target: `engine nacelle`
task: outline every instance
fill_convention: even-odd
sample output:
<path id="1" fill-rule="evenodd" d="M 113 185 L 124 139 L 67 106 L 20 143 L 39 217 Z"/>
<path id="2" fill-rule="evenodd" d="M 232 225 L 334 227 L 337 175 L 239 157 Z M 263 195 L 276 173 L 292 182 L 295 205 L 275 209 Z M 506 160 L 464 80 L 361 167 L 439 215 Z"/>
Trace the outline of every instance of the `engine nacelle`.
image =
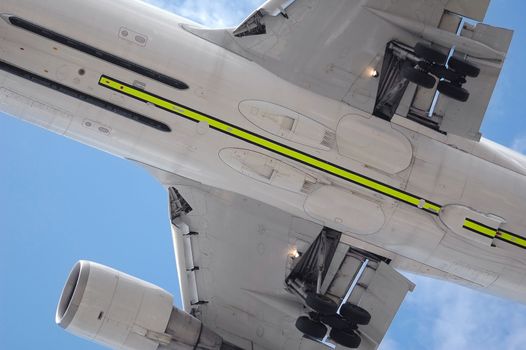
<path id="1" fill-rule="evenodd" d="M 56 312 L 56 323 L 69 332 L 113 349 L 154 350 L 158 348 L 187 350 L 194 349 L 211 350 L 236 349 L 230 345 L 222 342 L 222 338 L 211 330 L 206 329 L 198 319 L 185 312 L 173 307 L 173 296 L 164 290 L 154 285 L 108 267 L 90 261 L 79 261 L 74 266 L 64 287 Z"/>

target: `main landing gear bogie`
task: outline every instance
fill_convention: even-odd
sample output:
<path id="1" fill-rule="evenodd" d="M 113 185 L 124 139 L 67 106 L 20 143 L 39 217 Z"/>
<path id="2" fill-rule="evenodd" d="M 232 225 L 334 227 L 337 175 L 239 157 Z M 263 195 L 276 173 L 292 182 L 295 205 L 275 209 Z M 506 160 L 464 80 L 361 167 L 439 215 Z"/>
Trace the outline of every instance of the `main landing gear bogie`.
<path id="1" fill-rule="evenodd" d="M 356 305 L 349 303 L 343 304 L 340 309 L 340 313 L 337 313 L 338 306 L 333 300 L 325 296 L 313 293 L 308 293 L 306 300 L 307 306 L 312 309 L 308 316 L 302 316 L 297 319 L 296 324 L 296 328 L 306 336 L 318 340 L 322 340 L 327 334 L 330 327 L 329 337 L 336 343 L 347 348 L 358 348 L 361 342 L 361 337 L 357 326 L 370 324 L 371 316 L 366 310 Z"/>
<path id="2" fill-rule="evenodd" d="M 414 54 L 406 59 L 401 68 L 401 76 L 411 82 L 419 86 L 430 89 L 434 87 L 438 78 L 437 90 L 441 93 L 451 98 L 465 103 L 469 97 L 469 92 L 461 86 L 466 82 L 466 77 L 476 78 L 481 73 L 479 68 L 467 62 L 452 56 L 448 59 L 446 55 L 422 43 L 417 43 L 414 48 Z"/>

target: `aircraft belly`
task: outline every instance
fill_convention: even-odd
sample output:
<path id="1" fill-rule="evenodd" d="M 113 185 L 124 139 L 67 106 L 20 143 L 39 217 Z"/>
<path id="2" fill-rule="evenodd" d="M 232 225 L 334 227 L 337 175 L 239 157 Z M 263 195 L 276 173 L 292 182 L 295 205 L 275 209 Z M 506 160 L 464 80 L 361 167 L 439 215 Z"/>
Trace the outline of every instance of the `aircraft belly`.
<path id="1" fill-rule="evenodd" d="M 348 190 L 334 186 L 322 186 L 307 197 L 304 206 L 306 213 L 311 217 L 321 221 L 327 226 L 339 229 L 343 232 L 349 232 L 353 234 L 364 235 L 376 233 L 383 227 L 385 220 L 385 215 L 380 204 L 364 196 L 360 196 Z"/>

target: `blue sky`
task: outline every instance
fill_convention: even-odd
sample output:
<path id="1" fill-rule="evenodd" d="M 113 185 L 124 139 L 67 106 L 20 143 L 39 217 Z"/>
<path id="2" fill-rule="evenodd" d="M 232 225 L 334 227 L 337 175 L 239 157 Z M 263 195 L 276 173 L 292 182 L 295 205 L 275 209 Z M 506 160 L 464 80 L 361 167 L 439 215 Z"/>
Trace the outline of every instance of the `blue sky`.
<path id="1" fill-rule="evenodd" d="M 67 334 L 54 324 L 55 307 L 69 270 L 78 259 L 89 259 L 109 265 L 159 285 L 178 296 L 178 284 L 168 221 L 166 193 L 162 187 L 142 169 L 130 163 L 4 115 L 0 114 L 0 299 L 0 349 L 27 349 L 50 348 L 100 349 L 96 345 Z M 526 306 L 485 295 L 460 287 L 419 277 L 412 277 L 418 288 L 408 297 L 382 346 L 382 350 L 413 349 L 524 349 L 526 342 Z M 482 129 L 484 136 L 522 152 L 526 152 L 526 117 L 522 107 L 525 98 L 526 26 L 524 19 L 526 4 L 523 0 L 493 0 L 486 20 L 489 24 L 511 28 L 516 31 L 508 59 L 490 106 Z M 149 0 L 149 2 L 211 26 L 217 27 L 235 25 L 261 1 L 196 0 L 190 1 Z"/>

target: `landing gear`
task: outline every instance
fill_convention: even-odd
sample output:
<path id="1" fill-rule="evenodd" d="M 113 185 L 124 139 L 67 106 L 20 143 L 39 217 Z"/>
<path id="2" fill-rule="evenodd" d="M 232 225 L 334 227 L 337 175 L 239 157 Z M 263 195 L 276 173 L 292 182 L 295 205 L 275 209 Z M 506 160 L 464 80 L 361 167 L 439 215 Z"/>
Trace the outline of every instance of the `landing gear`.
<path id="1" fill-rule="evenodd" d="M 437 90 L 444 95 L 456 100 L 463 102 L 467 101 L 469 97 L 469 92 L 463 88 L 467 77 L 474 78 L 480 74 L 479 68 L 457 56 L 450 57 L 446 54 L 424 43 L 417 43 L 413 47 L 397 41 L 391 41 L 386 46 L 381 72 L 379 76 L 376 99 L 373 111 L 373 115 L 385 120 L 390 121 L 396 113 L 410 83 L 426 89 L 435 89 L 437 80 L 442 82 Z M 441 119 L 430 117 L 417 107 L 411 111 L 411 118 L 415 118 L 421 123 L 434 129 L 438 130 Z M 427 96 L 423 93 L 416 96 Z"/>
<path id="2" fill-rule="evenodd" d="M 402 67 L 401 73 L 403 77 L 409 81 L 425 88 L 433 88 L 436 83 L 436 79 L 426 71 L 422 69 L 417 65 L 415 68 L 412 63 L 406 60 Z"/>
<path id="3" fill-rule="evenodd" d="M 358 327 L 356 323 L 349 322 L 340 315 L 336 314 L 328 315 L 321 315 L 315 312 L 311 312 L 308 316 L 302 316 L 297 319 L 296 324 L 296 328 L 306 336 L 313 339 L 322 340 L 327 335 L 328 327 L 332 327 L 329 336 L 334 342 L 348 348 L 358 348 L 361 342 L 361 338 L 358 332 Z"/>
<path id="4" fill-rule="evenodd" d="M 338 344 L 351 349 L 360 347 L 361 342 L 361 337 L 353 330 L 342 330 L 332 329 L 330 333 L 330 338 Z"/>
<path id="5" fill-rule="evenodd" d="M 444 80 L 439 82 L 437 89 L 439 92 L 449 97 L 462 102 L 466 102 L 469 97 L 469 92 L 465 89 L 459 84 L 455 84 L 455 83 Z"/>
<path id="6" fill-rule="evenodd" d="M 321 322 L 325 324 L 333 329 L 344 330 L 349 329 L 353 329 L 353 330 L 357 329 L 357 325 L 349 322 L 340 315 L 338 314 L 334 314 L 332 315 L 328 315 L 322 316 L 319 318 Z"/>
<path id="7" fill-rule="evenodd" d="M 364 333 L 360 333 L 359 326 L 366 326 L 371 320 L 371 315 L 361 307 L 352 304 L 347 300 L 361 300 L 361 296 L 368 291 L 367 282 L 359 283 L 367 270 L 372 272 L 365 274 L 370 278 L 376 275 L 376 270 L 385 259 L 371 253 L 352 248 L 345 244 L 340 242 L 341 233 L 324 227 L 316 239 L 296 263 L 286 281 L 289 290 L 300 298 L 308 313 L 298 318 L 295 323 L 296 327 L 306 338 L 326 344 L 330 334 L 330 342 L 338 344 L 346 348 L 356 348 L 360 345 L 362 336 L 369 337 Z M 349 285 L 347 292 L 341 288 L 335 293 L 339 289 L 332 289 L 326 286 L 327 279 L 336 285 Z M 345 274 L 340 277 L 335 270 L 335 266 L 346 266 Z"/>
<path id="8" fill-rule="evenodd" d="M 451 57 L 448 62 L 448 67 L 459 74 L 465 76 L 476 78 L 480 73 L 480 68 L 477 67 L 471 64 L 453 57 Z"/>
<path id="9" fill-rule="evenodd" d="M 340 241 L 341 232 L 324 227 L 318 236 L 301 256 L 294 260 L 291 271 L 285 280 L 288 291 L 297 296 L 306 313 L 297 319 L 295 323 L 296 328 L 311 342 L 332 346 L 336 344 L 341 348 L 358 348 L 362 341 L 372 344 L 379 343 L 385 334 L 384 325 L 392 321 L 406 293 L 413 290 L 414 285 L 389 265 L 389 259 L 349 245 Z M 372 297 L 385 307 L 370 309 L 372 314 L 358 305 L 367 306 Z"/>
<path id="10" fill-rule="evenodd" d="M 340 308 L 340 313 L 343 318 L 352 323 L 359 325 L 368 325 L 371 319 L 370 313 L 366 310 L 356 305 L 350 303 L 346 303 Z"/>
<path id="11" fill-rule="evenodd" d="M 436 78 L 440 79 L 437 90 L 441 93 L 451 98 L 461 102 L 466 102 L 469 97 L 469 92 L 461 86 L 466 82 L 466 77 L 470 77 L 475 78 L 481 73 L 479 68 L 465 61 L 459 59 L 455 57 L 451 57 L 447 61 L 447 55 L 431 48 L 422 43 L 417 43 L 413 49 L 414 55 L 405 52 L 405 61 L 401 69 L 401 76 L 407 80 L 425 88 L 433 88 L 436 82 Z"/>
<path id="12" fill-rule="evenodd" d="M 314 320 L 307 316 L 302 316 L 297 319 L 295 324 L 296 328 L 301 332 L 307 336 L 316 339 L 323 339 L 327 333 L 327 327 L 323 324 L 317 320 Z"/>
<path id="13" fill-rule="evenodd" d="M 327 315 L 336 314 L 338 306 L 333 300 L 323 295 L 318 294 L 314 293 L 307 293 L 307 296 L 305 300 L 306 305 L 316 312 L 322 315 Z"/>

